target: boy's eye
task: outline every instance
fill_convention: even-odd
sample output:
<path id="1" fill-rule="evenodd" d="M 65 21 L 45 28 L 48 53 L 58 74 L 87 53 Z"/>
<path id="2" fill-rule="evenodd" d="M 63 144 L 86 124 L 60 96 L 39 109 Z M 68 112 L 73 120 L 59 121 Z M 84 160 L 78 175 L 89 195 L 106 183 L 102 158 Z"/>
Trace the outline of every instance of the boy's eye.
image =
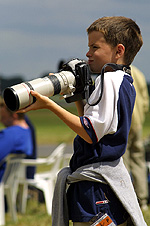
<path id="1" fill-rule="evenodd" d="M 93 49 L 97 49 L 98 47 L 97 46 L 93 46 Z"/>

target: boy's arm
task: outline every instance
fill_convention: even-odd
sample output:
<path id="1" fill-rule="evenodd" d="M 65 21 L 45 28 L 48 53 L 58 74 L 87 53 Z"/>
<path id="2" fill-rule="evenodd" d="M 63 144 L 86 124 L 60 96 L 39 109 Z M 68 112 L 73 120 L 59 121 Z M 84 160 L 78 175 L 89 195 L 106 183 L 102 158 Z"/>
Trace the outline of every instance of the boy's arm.
<path id="1" fill-rule="evenodd" d="M 86 142 L 91 143 L 92 143 L 92 140 L 91 139 L 84 128 L 83 127 L 82 125 L 79 117 L 67 111 L 58 105 L 54 102 L 52 101 L 49 106 L 48 109 L 52 111 L 54 113 L 67 125 L 76 133 L 86 141 Z"/>
<path id="2" fill-rule="evenodd" d="M 79 117 L 69 112 L 63 108 L 61 107 L 53 101 L 47 97 L 44 96 L 34 91 L 31 91 L 31 93 L 35 98 L 36 96 L 36 102 L 28 107 L 22 110 L 17 111 L 21 113 L 24 113 L 32 110 L 43 109 L 47 109 L 51 111 L 55 114 L 68 126 L 76 133 L 86 141 L 86 142 L 91 143 L 92 143 L 92 141 L 91 139 L 82 125 Z"/>
<path id="3" fill-rule="evenodd" d="M 83 100 L 78 100 L 80 101 L 76 101 L 75 103 L 78 113 L 79 116 L 83 116 L 84 114 L 84 104 Z"/>

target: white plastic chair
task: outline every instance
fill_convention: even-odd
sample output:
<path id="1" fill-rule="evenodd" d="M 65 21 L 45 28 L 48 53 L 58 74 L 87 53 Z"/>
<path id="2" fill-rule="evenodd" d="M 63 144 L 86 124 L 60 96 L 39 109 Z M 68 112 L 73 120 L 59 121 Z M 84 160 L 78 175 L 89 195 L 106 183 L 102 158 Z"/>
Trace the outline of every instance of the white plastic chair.
<path id="1" fill-rule="evenodd" d="M 63 157 L 63 167 L 69 166 L 69 162 L 71 158 L 72 154 L 68 153 L 65 153 Z"/>
<path id="2" fill-rule="evenodd" d="M 6 159 L 6 168 L 4 174 L 4 175 L 0 184 L 0 226 L 5 225 L 5 207 L 4 196 L 6 196 L 7 203 L 8 205 L 8 209 L 11 214 L 14 221 L 18 220 L 17 219 L 16 206 L 16 200 L 19 182 L 21 161 L 24 157 L 24 155 L 18 154 L 20 155 L 14 154 L 10 154 Z"/>
<path id="3" fill-rule="evenodd" d="M 28 190 L 28 185 L 30 185 L 41 190 L 43 192 L 45 200 L 47 211 L 48 214 L 51 215 L 52 207 L 52 201 L 55 182 L 57 174 L 60 169 L 62 160 L 63 160 L 63 156 L 66 145 L 67 144 L 61 143 L 47 158 L 27 159 L 21 160 L 22 166 L 23 171 L 25 172 L 24 167 L 41 165 L 42 164 L 51 165 L 51 166 L 50 170 L 42 173 L 36 173 L 34 177 L 34 179 L 26 179 L 23 172 L 22 176 L 24 177 L 20 178 L 20 184 L 22 187 L 21 191 L 20 189 L 21 194 L 20 195 L 22 200 L 20 209 L 21 213 L 25 213 L 26 211 L 27 198 Z"/>

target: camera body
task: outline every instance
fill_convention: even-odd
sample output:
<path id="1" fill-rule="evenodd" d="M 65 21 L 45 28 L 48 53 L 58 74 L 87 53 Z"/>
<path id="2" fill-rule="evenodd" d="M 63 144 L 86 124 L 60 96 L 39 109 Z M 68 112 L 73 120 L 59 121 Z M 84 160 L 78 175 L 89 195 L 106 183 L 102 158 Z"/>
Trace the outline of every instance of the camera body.
<path id="1" fill-rule="evenodd" d="M 22 109 L 30 105 L 36 101 L 36 100 L 30 93 L 31 90 L 34 90 L 45 96 L 50 97 L 62 93 L 67 103 L 73 102 L 80 99 L 84 99 L 85 97 L 85 88 L 88 83 L 89 86 L 89 80 L 91 85 L 91 79 L 89 75 L 89 71 L 88 66 L 85 61 L 80 60 L 76 59 L 73 59 L 64 65 L 61 71 L 45 77 L 43 78 L 38 78 L 28 82 L 24 82 L 10 87 L 6 88 L 3 93 L 4 100 L 8 108 L 12 111 L 16 111 L 20 109 Z M 87 73 L 89 78 L 87 80 Z"/>

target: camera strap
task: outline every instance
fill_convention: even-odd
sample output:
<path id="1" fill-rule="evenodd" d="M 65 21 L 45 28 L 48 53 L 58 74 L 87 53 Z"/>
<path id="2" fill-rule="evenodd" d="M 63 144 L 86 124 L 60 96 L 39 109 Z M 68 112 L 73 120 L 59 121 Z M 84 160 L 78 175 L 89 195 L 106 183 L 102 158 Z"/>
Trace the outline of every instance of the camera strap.
<path id="1" fill-rule="evenodd" d="M 131 75 L 131 70 L 129 66 L 128 65 L 124 65 L 111 63 L 108 63 L 104 65 L 101 71 L 101 90 L 98 100 L 94 103 L 90 104 L 88 98 L 89 100 L 89 91 L 87 93 L 87 89 L 89 90 L 89 86 L 87 87 L 86 86 L 85 95 L 87 103 L 91 106 L 95 106 L 96 105 L 101 101 L 103 93 L 104 85 L 104 76 L 105 70 L 107 67 L 111 67 L 109 68 L 113 69 L 113 71 L 121 70 L 130 75 Z"/>

